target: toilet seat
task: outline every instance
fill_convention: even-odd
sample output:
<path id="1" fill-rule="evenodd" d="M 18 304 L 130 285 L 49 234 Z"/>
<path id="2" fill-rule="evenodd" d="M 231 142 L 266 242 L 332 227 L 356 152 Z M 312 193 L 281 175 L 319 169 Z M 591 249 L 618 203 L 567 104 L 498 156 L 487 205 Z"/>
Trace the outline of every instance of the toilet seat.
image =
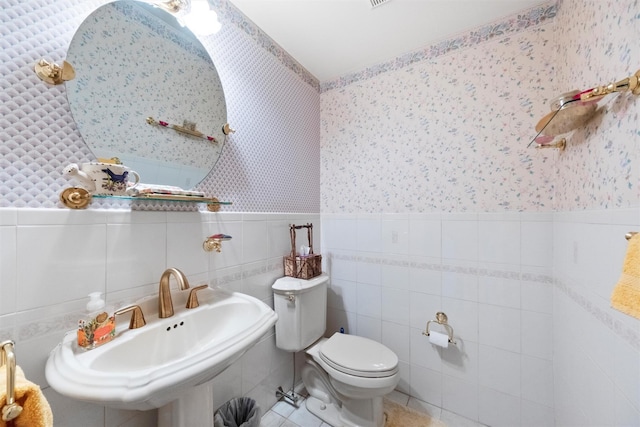
<path id="1" fill-rule="evenodd" d="M 374 341 L 361 337 L 337 333 L 330 338 L 321 338 L 305 350 L 306 362 L 302 370 L 303 382 L 309 393 L 306 404 L 308 410 L 330 425 L 349 427 L 383 427 L 385 422 L 383 403 L 383 397 L 394 390 L 400 379 L 399 363 L 396 355 L 387 347 Z"/>
<path id="2" fill-rule="evenodd" d="M 330 367 L 345 374 L 365 378 L 380 378 L 394 376 L 398 371 L 398 359 L 395 353 L 385 346 L 367 338 L 339 333 L 335 333 L 332 337 L 322 343 L 319 349 L 319 357 Z"/>

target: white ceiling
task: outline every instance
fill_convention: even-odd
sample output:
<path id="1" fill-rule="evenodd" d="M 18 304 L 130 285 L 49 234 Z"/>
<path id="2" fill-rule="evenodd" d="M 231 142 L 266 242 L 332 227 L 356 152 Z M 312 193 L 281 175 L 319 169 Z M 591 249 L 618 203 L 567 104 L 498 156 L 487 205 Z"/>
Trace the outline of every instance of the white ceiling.
<path id="1" fill-rule="evenodd" d="M 501 19 L 522 10 L 548 2 L 548 0 L 391 0 L 373 9 L 370 0 L 230 0 L 236 7 L 264 31 L 322 83 L 348 73 L 359 71 L 369 66 L 390 60 L 398 56 Z"/>

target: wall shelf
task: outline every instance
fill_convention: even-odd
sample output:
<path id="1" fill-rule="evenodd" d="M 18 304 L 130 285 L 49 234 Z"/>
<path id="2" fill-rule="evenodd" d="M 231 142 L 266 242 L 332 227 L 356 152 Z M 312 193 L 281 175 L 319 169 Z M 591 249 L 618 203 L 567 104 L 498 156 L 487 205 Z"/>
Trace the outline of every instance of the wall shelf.
<path id="1" fill-rule="evenodd" d="M 179 195 L 157 194 L 150 195 L 130 196 L 100 195 L 93 195 L 83 188 L 77 187 L 69 187 L 60 193 L 60 201 L 67 207 L 73 209 L 85 209 L 91 202 L 93 198 L 110 199 L 126 200 L 134 202 L 153 201 L 158 201 L 174 203 L 203 203 L 207 205 L 207 210 L 211 212 L 218 212 L 221 206 L 225 206 L 232 205 L 232 202 L 228 202 L 220 201 L 214 197 L 186 196 Z"/>
<path id="2" fill-rule="evenodd" d="M 613 93 L 630 92 L 634 95 L 640 95 L 640 69 L 632 75 L 622 80 L 605 85 L 597 86 L 583 91 L 577 90 L 560 95 L 551 102 L 551 111 L 539 120 L 535 127 L 536 135 L 533 140 L 529 143 L 528 147 L 535 143 L 537 148 L 557 148 L 562 151 L 566 146 L 566 139 L 562 138 L 556 141 L 557 136 L 567 133 L 587 124 L 595 115 L 598 107 L 597 103 L 606 96 Z"/>

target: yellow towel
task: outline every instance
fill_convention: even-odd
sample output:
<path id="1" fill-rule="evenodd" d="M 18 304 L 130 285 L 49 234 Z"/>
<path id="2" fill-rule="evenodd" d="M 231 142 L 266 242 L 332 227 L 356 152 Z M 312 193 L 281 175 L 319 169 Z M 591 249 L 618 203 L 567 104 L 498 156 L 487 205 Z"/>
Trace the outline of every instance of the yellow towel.
<path id="1" fill-rule="evenodd" d="M 629 241 L 623 267 L 621 276 L 613 291 L 611 298 L 611 303 L 612 307 L 624 313 L 640 319 L 640 233 L 632 236 Z"/>
<path id="2" fill-rule="evenodd" d="M 53 415 L 50 407 L 39 386 L 27 380 L 21 368 L 16 366 L 15 392 L 14 396 L 16 403 L 23 408 L 19 416 L 12 421 L 6 422 L 0 417 L 0 427 L 12 426 L 19 427 L 53 427 Z M 0 368 L 0 411 L 6 405 L 6 365 Z"/>

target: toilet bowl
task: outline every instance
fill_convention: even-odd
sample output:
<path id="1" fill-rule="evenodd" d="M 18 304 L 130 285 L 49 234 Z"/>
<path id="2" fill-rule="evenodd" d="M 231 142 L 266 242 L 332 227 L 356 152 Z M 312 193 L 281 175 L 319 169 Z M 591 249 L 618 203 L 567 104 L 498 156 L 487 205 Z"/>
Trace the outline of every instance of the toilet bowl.
<path id="1" fill-rule="evenodd" d="M 324 338 L 326 326 L 326 289 L 329 277 L 324 274 L 309 280 L 286 277 L 277 280 L 272 287 L 274 294 L 274 308 L 279 317 L 276 326 L 276 347 L 291 352 L 305 351 L 305 364 L 302 369 L 302 380 L 309 395 L 305 402 L 309 411 L 333 427 L 383 427 L 385 422 L 383 410 L 383 397 L 394 389 L 399 381 L 398 359 L 394 352 L 382 344 L 370 339 L 353 335 L 335 333 L 329 338 Z"/>
<path id="2" fill-rule="evenodd" d="M 383 396 L 391 392 L 396 386 L 399 380 L 398 363 L 397 357 L 390 349 L 370 339 L 351 335 L 337 333 L 329 339 L 323 338 L 306 349 L 306 362 L 302 372 L 302 379 L 309 396 L 306 401 L 308 410 L 332 426 L 359 427 L 380 427 L 384 426 Z"/>

